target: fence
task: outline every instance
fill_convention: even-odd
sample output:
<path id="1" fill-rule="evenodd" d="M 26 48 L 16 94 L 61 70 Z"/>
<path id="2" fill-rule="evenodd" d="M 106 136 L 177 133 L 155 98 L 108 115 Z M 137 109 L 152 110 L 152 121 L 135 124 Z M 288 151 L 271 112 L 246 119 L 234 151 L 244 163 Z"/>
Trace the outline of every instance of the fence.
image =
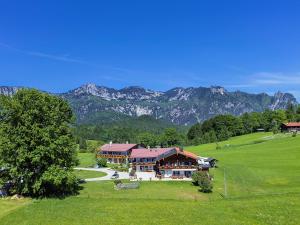
<path id="1" fill-rule="evenodd" d="M 115 186 L 117 190 L 124 189 L 135 189 L 139 188 L 140 184 L 138 182 L 134 182 L 132 183 L 120 183 Z"/>

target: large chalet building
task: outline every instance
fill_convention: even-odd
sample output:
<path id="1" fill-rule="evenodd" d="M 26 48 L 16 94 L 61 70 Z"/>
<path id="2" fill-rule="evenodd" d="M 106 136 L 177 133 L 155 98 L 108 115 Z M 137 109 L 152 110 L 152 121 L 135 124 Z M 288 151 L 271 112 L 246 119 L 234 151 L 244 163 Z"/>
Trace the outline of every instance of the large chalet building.
<path id="1" fill-rule="evenodd" d="M 157 177 L 162 177 L 160 178 L 169 177 L 191 177 L 192 172 L 199 169 L 198 160 L 198 156 L 190 152 L 181 149 L 176 147 L 172 147 L 170 148 L 164 148 L 132 149 L 130 160 L 132 164 L 132 168 L 138 172 L 147 171 L 154 171 Z"/>
<path id="2" fill-rule="evenodd" d="M 120 144 L 110 143 L 102 146 L 99 150 L 97 156 L 99 158 L 107 158 L 108 163 L 112 163 L 121 164 L 130 163 L 132 169 L 138 172 L 155 172 L 156 177 L 163 178 L 176 178 L 191 177 L 192 173 L 197 170 L 202 169 L 200 159 L 197 155 L 177 147 L 161 148 L 146 148 L 143 146 L 136 144 Z"/>
<path id="3" fill-rule="evenodd" d="M 129 157 L 131 154 L 132 149 L 141 147 L 137 144 L 131 144 L 125 143 L 127 144 L 116 144 L 110 143 L 102 146 L 98 152 L 97 157 L 100 158 L 106 158 L 109 163 L 111 163 L 124 164 L 128 162 Z"/>

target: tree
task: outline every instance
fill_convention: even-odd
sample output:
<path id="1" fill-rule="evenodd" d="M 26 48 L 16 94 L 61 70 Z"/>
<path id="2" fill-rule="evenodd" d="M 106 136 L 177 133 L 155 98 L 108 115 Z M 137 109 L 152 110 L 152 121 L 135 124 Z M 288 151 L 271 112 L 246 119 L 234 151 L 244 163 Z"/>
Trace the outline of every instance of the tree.
<path id="1" fill-rule="evenodd" d="M 145 146 L 156 147 L 159 143 L 158 137 L 156 135 L 146 132 L 145 133 L 141 133 L 138 137 L 139 143 L 144 145 Z"/>
<path id="2" fill-rule="evenodd" d="M 182 144 L 182 139 L 183 139 L 181 135 L 177 132 L 175 128 L 166 128 L 164 131 L 164 132 L 161 137 L 161 144 L 164 146 L 173 146 Z"/>
<path id="3" fill-rule="evenodd" d="M 87 147 L 87 151 L 93 153 L 97 152 L 100 146 L 101 146 L 105 143 L 100 141 L 94 140 L 88 140 L 86 141 Z"/>
<path id="4" fill-rule="evenodd" d="M 202 133 L 201 125 L 202 124 L 198 123 L 194 125 L 189 129 L 189 130 L 187 134 L 187 136 L 188 140 L 192 140 L 197 138 L 198 137 L 203 135 L 201 135 Z"/>
<path id="5" fill-rule="evenodd" d="M 219 141 L 223 141 L 228 139 L 229 137 L 229 133 L 227 128 L 225 126 L 224 129 L 223 127 L 217 135 L 218 142 Z"/>
<path id="6" fill-rule="evenodd" d="M 63 99 L 35 90 L 27 90 L 23 89 L 18 91 L 14 96 L 10 97 L 2 96 L 0 100 L 1 109 L 0 112 L 0 167 L 6 168 L 8 172 L 6 176 L 0 178 L 2 182 L 11 181 L 15 184 L 11 192 L 28 196 L 50 196 L 65 195 L 73 193 L 77 190 L 78 186 L 76 177 L 73 173 L 72 169 L 78 162 L 76 158 L 76 145 L 72 135 L 70 126 L 74 119 L 72 111 L 68 104 Z"/>
<path id="7" fill-rule="evenodd" d="M 79 149 L 83 151 L 86 151 L 87 149 L 87 145 L 86 140 L 80 137 L 79 140 Z"/>
<path id="8" fill-rule="evenodd" d="M 274 133 L 272 134 L 276 134 L 279 133 L 280 129 L 279 128 L 278 122 L 274 119 L 273 118 L 271 126 L 271 131 Z"/>
<path id="9" fill-rule="evenodd" d="M 105 158 L 97 158 L 97 160 L 96 161 L 98 166 L 101 167 L 107 167 L 107 159 Z"/>
<path id="10" fill-rule="evenodd" d="M 297 122 L 300 122 L 300 107 L 299 105 L 296 111 L 296 118 Z"/>

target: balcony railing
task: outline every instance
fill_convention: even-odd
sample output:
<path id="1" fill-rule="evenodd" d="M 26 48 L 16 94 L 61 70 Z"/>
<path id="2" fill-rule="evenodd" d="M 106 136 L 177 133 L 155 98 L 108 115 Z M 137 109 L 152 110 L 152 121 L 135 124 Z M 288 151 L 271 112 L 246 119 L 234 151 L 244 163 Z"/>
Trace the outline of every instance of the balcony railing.
<path id="1" fill-rule="evenodd" d="M 119 155 L 105 154 L 97 154 L 97 158 L 119 158 L 124 159 L 128 156 L 124 155 Z"/>
<path id="2" fill-rule="evenodd" d="M 146 165 L 146 166 L 149 165 L 155 165 L 155 162 L 132 162 L 132 165 L 143 165 L 141 166 Z"/>
<path id="3" fill-rule="evenodd" d="M 195 165 L 162 165 L 164 166 L 159 166 L 159 169 L 195 169 L 199 168 Z"/>

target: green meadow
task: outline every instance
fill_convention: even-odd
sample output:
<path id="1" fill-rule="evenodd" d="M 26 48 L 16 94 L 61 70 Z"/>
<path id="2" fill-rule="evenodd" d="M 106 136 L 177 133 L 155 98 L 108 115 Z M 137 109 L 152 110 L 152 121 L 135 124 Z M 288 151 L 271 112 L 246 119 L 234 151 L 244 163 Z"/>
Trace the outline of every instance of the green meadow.
<path id="1" fill-rule="evenodd" d="M 93 178 L 102 177 L 106 175 L 107 174 L 103 172 L 93 171 L 79 170 L 75 170 L 75 173 L 78 178 L 82 179 Z"/>
<path id="2" fill-rule="evenodd" d="M 274 135 L 270 133 L 256 133 L 233 138 L 227 141 L 218 143 L 220 149 L 216 149 L 216 144 L 210 144 L 187 147 L 187 150 L 194 152 L 202 156 L 211 156 L 219 159 L 218 168 L 210 170 L 214 177 L 214 191 L 210 194 L 199 193 L 198 189 L 189 182 L 176 181 L 170 182 L 163 181 L 159 182 L 142 182 L 139 189 L 133 190 L 114 190 L 112 181 L 89 182 L 83 185 L 79 195 L 68 197 L 64 199 L 44 199 L 0 200 L 0 224 L 28 224 L 32 225 L 39 224 L 48 225 L 59 224 L 114 224 L 173 224 L 226 224 L 230 225 L 241 224 L 268 224 L 273 225 L 280 224 L 300 224 L 300 136 L 294 137 L 287 135 Z M 82 161 L 81 166 L 89 166 L 94 158 L 90 155 L 80 155 Z"/>
<path id="3" fill-rule="evenodd" d="M 79 164 L 78 168 L 79 167 L 94 167 L 96 163 L 95 156 L 95 154 L 93 153 L 78 153 L 78 158 L 80 159 Z"/>

